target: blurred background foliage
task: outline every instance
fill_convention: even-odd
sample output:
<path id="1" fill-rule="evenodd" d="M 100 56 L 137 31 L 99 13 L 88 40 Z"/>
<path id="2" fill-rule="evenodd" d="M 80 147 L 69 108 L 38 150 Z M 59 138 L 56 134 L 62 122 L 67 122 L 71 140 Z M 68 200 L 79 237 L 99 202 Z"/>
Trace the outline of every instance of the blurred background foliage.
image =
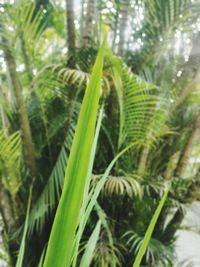
<path id="1" fill-rule="evenodd" d="M 104 105 L 104 114 L 96 154 L 91 187 L 95 185 L 110 162 L 121 150 L 131 143 L 135 143 L 134 147 L 117 161 L 103 188 L 96 207 L 90 217 L 82 238 L 83 245 L 88 239 L 98 220 L 102 221 L 102 227 L 93 256 L 92 266 L 130 266 L 134 260 L 150 220 L 165 188 L 165 181 L 172 180 L 172 186 L 142 264 L 149 267 L 192 266 L 191 263 L 178 263 L 174 249 L 177 231 L 181 226 L 187 205 L 200 199 L 200 108 L 200 71 L 200 0 L 31 0 L 0 0 L 0 109 L 1 113 L 0 126 L 0 221 L 1 227 L 0 252 L 1 266 L 15 266 L 25 219 L 30 187 L 33 183 L 33 190 L 24 263 L 26 267 L 37 267 L 40 257 L 47 243 L 52 223 L 61 192 L 65 170 L 83 95 L 101 40 L 101 28 L 103 23 L 109 27 L 108 44 L 105 59 L 102 82 L 101 101 Z M 81 246 L 80 256 L 83 250 Z"/>

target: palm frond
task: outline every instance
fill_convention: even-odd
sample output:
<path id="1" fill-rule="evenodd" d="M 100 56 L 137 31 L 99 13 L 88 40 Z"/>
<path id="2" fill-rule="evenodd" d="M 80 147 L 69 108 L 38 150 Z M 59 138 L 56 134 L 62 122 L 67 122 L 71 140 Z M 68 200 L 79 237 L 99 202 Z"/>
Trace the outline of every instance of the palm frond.
<path id="1" fill-rule="evenodd" d="M 22 157 L 21 159 L 22 154 L 22 150 L 21 137 L 19 132 L 16 132 L 7 137 L 4 132 L 1 129 L 0 134 L 0 144 L 1 142 L 0 151 L 0 167 L 1 177 L 3 181 L 5 187 L 9 190 L 11 194 L 16 194 L 16 193 L 19 189 L 21 181 L 20 180 L 20 168 Z"/>
<path id="2" fill-rule="evenodd" d="M 114 82 L 118 97 L 120 112 L 120 121 L 119 144 L 119 148 L 122 144 L 127 143 L 134 142 L 135 140 L 143 142 L 148 129 L 149 122 L 153 115 L 155 111 L 159 99 L 154 92 L 157 88 L 155 85 L 145 82 L 141 78 L 134 74 L 115 57 L 111 55 L 109 58 L 112 63 L 113 77 Z"/>
<path id="3" fill-rule="evenodd" d="M 151 118 L 155 110 L 156 104 L 158 103 L 158 99 L 155 94 L 150 93 L 156 88 L 154 85 L 148 84 L 143 81 L 135 75 L 125 70 L 122 76 L 122 80 L 124 88 L 124 101 L 123 99 L 124 105 L 123 125 L 122 134 L 123 138 L 121 140 L 126 139 L 128 142 L 140 139 L 143 140 L 145 134 L 148 130 L 147 125 L 148 127 L 148 122 Z"/>
<path id="4" fill-rule="evenodd" d="M 42 8 L 36 12 L 36 6 L 34 2 L 30 1 L 28 2 L 24 0 L 20 0 L 17 4 L 12 6 L 9 11 L 9 15 L 14 28 L 16 29 L 15 34 L 15 42 L 18 38 L 22 38 L 25 45 L 25 49 L 29 52 L 29 57 L 34 55 L 35 48 L 37 47 L 37 44 L 45 25 L 42 22 L 42 21 L 44 14 Z"/>
<path id="5" fill-rule="evenodd" d="M 29 227 L 29 234 L 33 234 L 34 230 L 41 232 L 45 224 L 46 220 L 53 211 L 54 211 L 60 197 L 64 179 L 65 172 L 65 168 L 67 163 L 68 157 L 68 153 L 70 145 L 72 141 L 73 136 L 68 135 L 65 142 L 58 157 L 57 161 L 54 167 L 46 185 L 42 193 L 34 206 L 31 211 L 30 215 L 28 229 Z"/>
<path id="6" fill-rule="evenodd" d="M 96 267 L 101 266 L 105 266 L 112 267 L 114 262 L 115 266 L 122 266 L 123 258 L 119 248 L 116 247 L 118 246 L 111 247 L 109 243 L 107 241 L 103 240 L 99 239 L 101 240 L 97 243 L 94 253 L 93 260 L 93 265 L 91 265 Z"/>
<path id="7" fill-rule="evenodd" d="M 172 263 L 174 258 L 173 254 L 173 250 L 170 246 L 166 246 L 160 241 L 154 238 L 151 238 L 146 251 L 145 254 L 144 258 L 146 263 L 150 263 L 157 266 L 161 267 L 165 267 L 169 266 L 170 263 Z M 123 237 L 126 241 L 127 246 L 129 247 L 130 251 L 134 253 L 136 256 L 140 248 L 144 237 L 138 235 L 136 232 L 132 231 L 127 231 L 123 236 Z"/>
<path id="8" fill-rule="evenodd" d="M 161 0 L 155 1 L 149 0 L 145 0 L 142 7 L 144 10 L 144 20 L 141 29 L 135 33 L 135 38 L 141 38 L 143 45 L 141 49 L 139 57 L 141 58 L 142 65 L 149 64 L 151 65 L 157 63 L 163 55 L 163 52 L 169 49 L 170 46 L 173 42 L 174 37 L 174 33 L 176 30 L 180 30 L 183 32 L 194 31 L 191 27 L 192 24 L 191 21 L 195 22 L 198 16 L 199 11 L 199 7 L 198 3 L 193 2 L 192 4 L 190 0 Z"/>
<path id="9" fill-rule="evenodd" d="M 27 235 L 28 225 L 30 209 L 31 203 L 32 193 L 33 183 L 30 188 L 28 202 L 26 214 L 24 227 L 21 243 L 20 242 L 20 247 L 17 258 L 16 267 L 22 267 L 23 265 L 24 258 L 25 252 L 26 239 Z"/>
<path id="10" fill-rule="evenodd" d="M 85 83 L 87 84 L 89 80 L 89 74 L 81 70 L 66 68 L 61 65 L 56 65 L 53 69 L 53 71 L 57 72 L 58 77 L 62 79 L 65 83 L 72 84 L 78 84 L 78 87 Z"/>
<path id="11" fill-rule="evenodd" d="M 34 230 L 41 232 L 45 224 L 46 220 L 52 213 L 54 211 L 60 197 L 62 189 L 65 172 L 65 168 L 67 163 L 68 157 L 74 134 L 75 130 L 75 126 L 77 118 L 77 116 L 80 106 L 77 107 L 76 102 L 73 107 L 71 116 L 70 121 L 71 122 L 67 130 L 67 134 L 59 155 L 57 159 L 56 163 L 46 184 L 41 194 L 36 203 L 32 209 L 30 214 L 29 225 L 29 234 L 33 234 Z M 49 134 L 48 138 L 51 138 L 52 134 L 50 130 Z"/>
<path id="12" fill-rule="evenodd" d="M 87 243 L 85 247 L 85 250 L 83 255 L 81 259 L 80 266 L 81 267 L 89 267 L 91 263 L 93 255 L 94 249 L 95 251 L 96 244 L 98 240 L 99 235 L 101 227 L 101 222 L 99 219 L 99 221 L 96 225 Z"/>
<path id="13" fill-rule="evenodd" d="M 130 197 L 137 196 L 141 197 L 142 193 L 141 185 L 140 184 L 138 180 L 137 180 L 132 176 L 109 176 L 108 177 L 104 186 L 104 187 L 103 191 L 107 194 L 111 195 L 113 194 L 122 195 L 126 194 Z"/>

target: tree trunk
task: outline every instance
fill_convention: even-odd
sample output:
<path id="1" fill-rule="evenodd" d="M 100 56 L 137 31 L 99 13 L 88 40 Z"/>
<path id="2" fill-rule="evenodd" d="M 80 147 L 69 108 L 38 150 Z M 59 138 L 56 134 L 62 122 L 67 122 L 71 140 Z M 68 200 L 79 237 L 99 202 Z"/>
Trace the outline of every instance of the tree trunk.
<path id="1" fill-rule="evenodd" d="M 200 33 L 199 33 L 190 41 L 192 42 L 192 46 L 190 54 L 189 59 L 188 61 L 184 63 L 183 68 L 182 66 L 183 71 L 181 76 L 180 79 L 185 79 L 187 76 L 187 80 L 189 78 L 194 78 L 194 77 L 199 70 L 200 52 L 199 53 L 200 41 Z"/>
<path id="2" fill-rule="evenodd" d="M 171 115 L 177 108 L 178 107 L 183 103 L 186 99 L 196 88 L 196 87 L 200 80 L 200 73 L 198 70 L 197 72 L 193 79 L 182 91 L 180 95 L 176 101 L 172 106 L 170 112 Z"/>
<path id="3" fill-rule="evenodd" d="M 189 188 L 187 192 L 187 194 L 186 198 L 190 200 L 190 203 L 192 203 L 196 201 L 200 201 L 200 168 L 199 168 L 194 178 L 192 183 Z"/>
<path id="4" fill-rule="evenodd" d="M 10 124 L 7 114 L 4 109 L 2 104 L 1 107 L 1 114 L 3 129 L 7 136 L 9 134 L 10 128 Z M 3 91 L 3 89 L 0 85 L 0 96 L 3 101 L 5 105 L 9 105 L 10 104 L 6 102 L 8 102 L 6 97 Z"/>
<path id="5" fill-rule="evenodd" d="M 187 166 L 188 161 L 191 155 L 194 145 L 196 141 L 199 136 L 200 132 L 200 114 L 199 114 L 193 126 L 193 128 L 188 140 L 188 141 L 183 151 L 178 164 L 177 168 L 175 172 L 176 176 L 181 177 L 179 176 L 183 176 Z"/>
<path id="6" fill-rule="evenodd" d="M 121 6 L 121 16 L 119 28 L 119 35 L 120 37 L 118 47 L 118 54 L 122 56 L 124 53 L 125 39 L 126 27 L 127 29 L 128 16 L 130 5 L 130 0 L 123 0 Z"/>
<path id="7" fill-rule="evenodd" d="M 24 159 L 30 171 L 31 175 L 36 175 L 36 168 L 35 153 L 34 146 L 31 133 L 29 121 L 26 107 L 25 102 L 23 97 L 23 93 L 22 86 L 19 79 L 16 69 L 16 64 L 13 56 L 9 48 L 9 46 L 7 41 L 4 37 L 3 42 L 3 48 L 8 71 L 12 85 L 14 93 L 16 99 L 16 103 L 19 115 L 20 125 L 22 134 L 23 146 Z"/>
<path id="8" fill-rule="evenodd" d="M 142 150 L 139 162 L 138 171 L 138 175 L 140 175 L 142 177 L 145 173 L 146 166 L 148 157 L 150 150 L 150 146 L 148 143 Z"/>
<path id="9" fill-rule="evenodd" d="M 90 46 L 90 43 L 92 38 L 93 24 L 95 13 L 95 0 L 88 0 L 87 3 L 87 12 L 85 22 L 85 24 L 83 36 L 83 47 L 85 48 Z"/>
<path id="10" fill-rule="evenodd" d="M 66 0 L 66 10 L 67 28 L 67 39 L 68 51 L 73 54 L 75 47 L 75 31 L 74 16 L 75 18 L 74 11 L 73 0 Z"/>
<path id="11" fill-rule="evenodd" d="M 11 252 L 16 251 L 16 242 L 10 239 L 12 235 L 16 230 L 18 226 L 17 222 L 15 219 L 15 217 L 13 209 L 12 201 L 11 197 L 9 193 L 5 188 L 0 178 L 0 211 L 3 222 L 3 230 L 2 235 L 5 234 L 6 238 L 3 242 L 5 246 L 7 254 L 8 254 L 8 261 L 9 265 L 7 266 L 11 267 L 14 266 L 13 262 L 16 257 L 15 253 Z"/>
<path id="12" fill-rule="evenodd" d="M 0 209 L 4 223 L 7 232 L 12 232 L 12 231 L 15 227 L 15 223 L 14 216 L 12 208 L 12 202 L 10 197 L 9 194 L 0 180 Z"/>
<path id="13" fill-rule="evenodd" d="M 14 266 L 12 261 L 10 249 L 8 241 L 8 236 L 5 230 L 6 226 L 5 228 L 3 217 L 2 219 L 2 214 L 0 214 L 0 257 L 1 263 L 6 267 L 10 267 Z"/>
<path id="14" fill-rule="evenodd" d="M 188 62 L 185 63 L 182 68 L 183 70 L 181 77 L 178 79 L 176 85 L 175 83 L 175 87 L 181 82 L 182 78 L 184 83 L 185 83 L 185 77 L 189 78 L 191 80 L 188 84 L 183 90 L 177 100 L 172 107 L 171 112 L 172 112 L 185 101 L 185 100 L 195 89 L 200 80 L 200 76 L 199 71 L 200 70 L 199 66 L 200 56 L 199 52 L 200 40 L 200 34 L 198 34 L 192 41 L 192 47 L 189 58 Z"/>
<path id="15" fill-rule="evenodd" d="M 149 132 L 147 135 L 146 145 L 142 148 L 141 157 L 140 155 L 138 170 L 138 174 L 142 177 L 145 173 L 147 162 L 151 147 L 151 143 L 152 142 L 148 141 L 152 139 L 152 132 Z"/>
<path id="16" fill-rule="evenodd" d="M 80 43 L 83 39 L 84 24 L 85 17 L 84 10 L 85 0 L 82 0 L 81 3 L 81 11 L 80 26 Z"/>
<path id="17" fill-rule="evenodd" d="M 28 81 L 31 82 L 33 74 L 32 71 L 30 62 L 29 58 L 27 54 L 25 42 L 23 34 L 20 35 L 21 46 L 22 54 L 25 65 L 26 72 L 27 72 Z"/>
<path id="18" fill-rule="evenodd" d="M 164 178 L 168 180 L 170 180 L 173 176 L 174 172 L 177 167 L 178 162 L 180 157 L 180 152 L 177 152 L 169 158 L 168 163 L 166 167 L 165 173 L 164 174 Z"/>
<path id="19" fill-rule="evenodd" d="M 113 34 L 112 47 L 113 52 L 115 52 L 116 44 L 116 40 L 118 27 L 119 21 L 119 11 L 120 13 L 119 3 L 116 3 L 117 6 L 116 11 L 115 18 L 115 22 Z"/>

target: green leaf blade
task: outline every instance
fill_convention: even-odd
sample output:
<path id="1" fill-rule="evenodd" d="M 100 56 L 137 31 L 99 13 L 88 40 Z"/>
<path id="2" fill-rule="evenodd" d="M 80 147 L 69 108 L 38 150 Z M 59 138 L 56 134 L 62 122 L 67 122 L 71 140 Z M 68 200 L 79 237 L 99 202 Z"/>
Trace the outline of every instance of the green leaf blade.
<path id="1" fill-rule="evenodd" d="M 167 190 L 166 190 L 163 196 L 160 201 L 158 206 L 154 214 L 148 227 L 143 240 L 140 248 L 137 254 L 135 261 L 133 265 L 133 267 L 140 267 L 141 262 L 146 250 L 153 232 L 159 216 L 166 200 L 168 193 L 169 189 Z"/>
<path id="2" fill-rule="evenodd" d="M 44 264 L 44 267 L 66 267 L 70 266 L 73 243 L 78 222 L 86 181 L 92 147 L 94 136 L 99 99 L 100 95 L 101 80 L 103 67 L 103 60 L 106 40 L 105 38 L 99 51 L 92 73 L 89 83 L 87 87 L 81 108 L 74 138 L 68 163 L 65 178 L 63 190 L 53 225 L 50 237 Z"/>
<path id="3" fill-rule="evenodd" d="M 91 263 L 94 250 L 95 250 L 96 244 L 98 240 L 99 235 L 101 227 L 101 221 L 99 221 L 96 226 L 92 233 L 92 234 L 89 239 L 84 253 L 81 260 L 80 265 L 80 267 L 89 267 Z"/>

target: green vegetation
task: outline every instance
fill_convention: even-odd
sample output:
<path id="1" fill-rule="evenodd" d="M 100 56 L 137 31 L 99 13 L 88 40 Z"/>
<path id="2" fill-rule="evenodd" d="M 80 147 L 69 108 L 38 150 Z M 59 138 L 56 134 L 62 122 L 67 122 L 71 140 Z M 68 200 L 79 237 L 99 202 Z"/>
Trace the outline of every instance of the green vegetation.
<path id="1" fill-rule="evenodd" d="M 63 1 L 37 0 L 32 1 L 20 0 L 14 2 L 5 0 L 0 2 L 0 109 L 0 225 L 3 230 L 0 237 L 0 265 L 11 267 L 94 267 L 143 267 L 170 267 L 186 263 L 178 263 L 175 252 L 176 235 L 184 219 L 186 205 L 200 199 L 199 160 L 199 137 L 200 133 L 199 86 L 199 46 L 200 42 L 199 21 L 200 1 L 184 0 L 99 0 L 67 0 Z M 75 5 L 81 9 L 75 9 Z"/>

